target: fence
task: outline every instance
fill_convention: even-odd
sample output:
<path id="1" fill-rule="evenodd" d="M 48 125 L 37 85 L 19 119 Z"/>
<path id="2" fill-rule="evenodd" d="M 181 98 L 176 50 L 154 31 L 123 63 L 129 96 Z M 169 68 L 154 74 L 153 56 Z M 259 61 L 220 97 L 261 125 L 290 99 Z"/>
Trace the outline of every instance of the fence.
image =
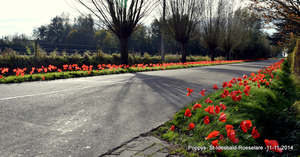
<path id="1" fill-rule="evenodd" d="M 104 49 L 103 49 L 98 45 L 97 44 L 93 45 L 71 44 L 57 43 L 40 41 L 36 40 L 22 40 L 24 41 L 12 42 L 9 44 L 4 44 L 4 42 L 0 42 L 0 52 L 5 51 L 5 49 L 9 48 L 19 53 L 20 54 L 27 54 L 31 53 L 32 54 L 37 54 L 34 52 L 41 52 L 41 51 L 47 54 L 54 51 L 70 53 L 70 54 L 73 53 L 77 52 L 81 54 L 87 51 L 93 52 L 97 52 L 100 50 L 108 54 L 117 53 L 118 53 L 118 48 Z"/>

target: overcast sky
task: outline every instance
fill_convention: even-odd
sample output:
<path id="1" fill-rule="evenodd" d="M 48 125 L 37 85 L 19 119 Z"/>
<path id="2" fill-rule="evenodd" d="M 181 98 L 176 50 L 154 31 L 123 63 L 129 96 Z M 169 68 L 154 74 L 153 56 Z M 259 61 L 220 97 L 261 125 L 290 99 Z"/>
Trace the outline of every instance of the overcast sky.
<path id="1" fill-rule="evenodd" d="M 71 19 L 80 15 L 78 12 L 67 4 L 74 0 L 0 0 L 1 4 L 0 15 L 0 38 L 6 35 L 14 35 L 18 32 L 18 35 L 24 34 L 28 36 L 31 36 L 34 28 L 40 27 L 42 25 L 49 24 L 52 18 L 53 18 L 57 15 L 61 15 L 64 12 L 69 14 Z M 73 3 L 69 5 L 74 5 Z M 147 21 L 150 22 L 152 21 Z"/>
<path id="2" fill-rule="evenodd" d="M 24 34 L 31 36 L 34 28 L 39 27 L 42 25 L 49 24 L 52 18 L 65 12 L 70 14 L 70 18 L 78 16 L 79 14 L 67 4 L 65 0 L 1 0 L 0 19 L 0 38 L 5 35 Z"/>

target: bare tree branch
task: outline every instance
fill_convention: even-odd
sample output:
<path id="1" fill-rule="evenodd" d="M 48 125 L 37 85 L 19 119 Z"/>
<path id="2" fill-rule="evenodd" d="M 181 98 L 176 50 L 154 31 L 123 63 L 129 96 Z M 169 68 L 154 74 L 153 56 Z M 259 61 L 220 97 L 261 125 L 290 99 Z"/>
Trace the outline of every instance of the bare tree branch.
<path id="1" fill-rule="evenodd" d="M 128 64 L 128 39 L 131 35 L 137 28 L 136 26 L 141 22 L 141 20 L 149 15 L 153 9 L 157 1 L 142 0 L 74 0 L 79 4 L 85 8 L 88 12 L 93 14 L 94 16 L 98 18 L 99 22 L 99 26 L 114 33 L 119 39 L 121 44 L 121 56 L 123 64 Z M 87 14 L 82 11 L 75 6 L 76 10 L 82 14 L 82 15 L 86 16 Z"/>
<path id="2" fill-rule="evenodd" d="M 177 41 L 181 43 L 182 47 L 182 57 L 181 61 L 184 62 L 186 61 L 186 48 L 187 44 L 192 37 L 196 34 L 196 29 L 200 19 L 201 19 L 203 9 L 203 0 L 167 0 L 166 3 L 166 19 L 164 29 L 169 36 L 170 36 Z"/>

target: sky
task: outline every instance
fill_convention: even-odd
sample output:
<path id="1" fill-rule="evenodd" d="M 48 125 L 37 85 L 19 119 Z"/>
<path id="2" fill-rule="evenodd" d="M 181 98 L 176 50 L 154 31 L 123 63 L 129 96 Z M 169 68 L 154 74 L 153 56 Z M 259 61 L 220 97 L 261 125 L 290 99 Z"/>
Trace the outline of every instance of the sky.
<path id="1" fill-rule="evenodd" d="M 17 34 L 19 35 L 24 34 L 27 36 L 31 36 L 33 32 L 33 29 L 39 27 L 43 25 L 50 24 L 51 19 L 58 15 L 60 15 L 64 12 L 69 14 L 70 20 L 80 15 L 75 9 L 70 6 L 74 6 L 74 3 L 70 3 L 75 0 L 0 0 L 1 4 L 0 15 L 0 38 L 7 35 L 13 35 Z M 269 33 L 275 30 L 267 30 Z"/>
<path id="2" fill-rule="evenodd" d="M 64 12 L 70 14 L 70 20 L 80 15 L 76 10 L 69 6 L 66 0 L 1 0 L 0 19 L 0 37 L 7 35 L 14 35 L 18 32 L 18 35 L 24 34 L 28 36 L 31 36 L 34 28 L 40 27 L 41 25 L 50 24 L 51 19 L 55 17 L 56 15 L 60 15 Z"/>

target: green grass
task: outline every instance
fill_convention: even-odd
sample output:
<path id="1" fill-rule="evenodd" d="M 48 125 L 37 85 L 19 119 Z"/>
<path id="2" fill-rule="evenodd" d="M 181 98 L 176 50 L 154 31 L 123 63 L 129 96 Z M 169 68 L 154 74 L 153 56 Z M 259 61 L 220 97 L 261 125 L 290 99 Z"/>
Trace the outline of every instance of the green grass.
<path id="1" fill-rule="evenodd" d="M 167 122 L 157 129 L 151 132 L 151 134 L 166 140 L 180 145 L 182 149 L 175 148 L 171 153 L 179 152 L 185 156 L 199 156 L 203 154 L 222 156 L 280 156 L 284 155 L 289 156 L 295 156 L 300 154 L 300 148 L 299 144 L 300 134 L 300 91 L 298 87 L 295 87 L 295 78 L 284 70 L 278 70 L 277 72 L 273 72 L 274 78 L 269 86 L 262 84 L 260 90 L 257 86 L 257 84 L 249 81 L 249 85 L 251 85 L 250 96 L 246 96 L 243 92 L 241 101 L 233 101 L 231 97 L 221 98 L 222 89 L 208 95 L 197 101 L 198 103 L 202 104 L 202 108 L 194 110 L 191 117 L 183 117 L 187 108 L 191 109 L 196 102 L 190 104 L 174 115 L 173 119 Z M 220 146 L 261 146 L 265 147 L 264 139 L 275 140 L 279 143 L 279 146 L 292 146 L 294 150 L 283 150 L 282 154 L 264 150 L 260 151 L 252 150 L 223 150 L 220 154 L 214 150 L 209 150 L 212 140 L 220 139 L 218 136 L 214 138 L 205 140 L 205 137 L 214 130 L 219 131 L 225 137 L 225 142 L 218 142 Z M 219 114 L 212 115 L 203 110 L 210 105 L 219 105 L 220 101 L 228 107 L 225 111 L 221 110 Z M 228 124 L 233 125 L 236 132 L 236 136 L 239 140 L 239 143 L 235 144 L 228 139 L 225 127 Z M 245 134 L 239 126 L 242 120 L 251 120 L 252 126 Z M 194 152 L 187 150 L 188 146 L 197 146 L 206 147 L 209 149 L 201 152 Z M 230 92 L 236 90 L 244 91 L 244 87 L 237 84 L 230 88 L 225 88 Z M 251 135 L 254 125 L 260 134 L 260 138 L 254 139 Z M 226 123 L 218 121 L 221 111 L 227 115 Z M 188 124 L 192 122 L 196 125 L 194 130 L 188 130 Z M 203 119 L 205 116 L 209 116 L 210 122 L 208 125 L 204 124 Z M 213 102 L 212 104 L 203 103 L 209 96 Z M 287 61 L 282 64 L 282 69 L 289 69 Z M 169 128 L 174 124 L 175 130 L 170 132 Z M 268 81 L 271 77 L 269 74 L 265 74 Z M 276 79 L 277 75 L 280 79 Z"/>

